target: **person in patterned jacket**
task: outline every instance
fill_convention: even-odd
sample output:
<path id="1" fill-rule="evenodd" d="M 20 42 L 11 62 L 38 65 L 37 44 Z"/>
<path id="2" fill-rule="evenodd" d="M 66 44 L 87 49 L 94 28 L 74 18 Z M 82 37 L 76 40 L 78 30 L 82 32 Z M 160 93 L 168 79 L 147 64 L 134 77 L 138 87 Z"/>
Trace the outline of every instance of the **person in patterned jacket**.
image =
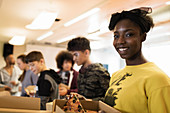
<path id="1" fill-rule="evenodd" d="M 82 95 L 86 98 L 96 100 L 100 100 L 104 97 L 107 90 L 109 86 L 110 76 L 109 72 L 104 68 L 102 64 L 98 63 L 92 63 L 90 59 L 90 54 L 91 50 L 90 45 L 90 41 L 84 37 L 78 37 L 69 41 L 68 44 L 67 50 L 71 52 L 73 55 L 73 59 L 78 66 L 82 65 L 79 71 L 78 81 L 78 94 Z"/>

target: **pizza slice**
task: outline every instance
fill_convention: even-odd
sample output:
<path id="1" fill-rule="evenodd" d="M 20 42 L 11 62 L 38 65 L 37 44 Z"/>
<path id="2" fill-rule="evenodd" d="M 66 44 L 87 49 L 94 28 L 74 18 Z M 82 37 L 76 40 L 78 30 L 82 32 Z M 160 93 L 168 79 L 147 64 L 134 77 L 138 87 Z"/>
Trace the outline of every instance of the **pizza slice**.
<path id="1" fill-rule="evenodd" d="M 74 94 L 67 96 L 67 100 L 68 99 L 66 103 L 63 108 L 64 111 L 67 112 L 83 113 L 87 112 L 85 110 L 85 108 L 84 110 L 80 102 L 80 101 L 76 95 Z"/>

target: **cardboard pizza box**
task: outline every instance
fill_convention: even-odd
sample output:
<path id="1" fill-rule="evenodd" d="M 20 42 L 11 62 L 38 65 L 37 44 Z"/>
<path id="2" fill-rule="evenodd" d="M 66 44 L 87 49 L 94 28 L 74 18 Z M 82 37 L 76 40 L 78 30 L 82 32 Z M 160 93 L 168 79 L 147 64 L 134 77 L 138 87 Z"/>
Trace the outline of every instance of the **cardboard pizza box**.
<path id="1" fill-rule="evenodd" d="M 122 113 L 112 107 L 110 107 L 110 106 L 106 104 L 101 101 L 92 101 L 80 100 L 81 103 L 84 109 L 89 110 L 96 111 L 103 110 L 107 113 Z M 62 109 L 65 104 L 65 103 L 68 101 L 64 100 L 57 99 L 53 101 L 53 107 L 52 112 L 59 113 L 65 113 Z"/>
<path id="2" fill-rule="evenodd" d="M 49 102 L 47 103 L 46 104 L 46 111 L 51 111 L 52 113 L 53 107 L 53 102 Z"/>
<path id="3" fill-rule="evenodd" d="M 42 110 L 33 110 L 19 109 L 13 109 L 9 108 L 11 109 L 7 108 L 0 108 L 0 113 L 53 113 L 48 111 Z"/>
<path id="4" fill-rule="evenodd" d="M 36 110 L 40 110 L 40 99 L 38 98 L 26 97 L 10 96 L 0 96 L 0 108 L 8 108 L 17 109 L 21 109 Z"/>
<path id="5" fill-rule="evenodd" d="M 0 96 L 11 96 L 11 93 L 8 91 L 0 91 Z"/>
<path id="6" fill-rule="evenodd" d="M 5 91 L 5 88 L 4 87 L 0 87 L 0 91 Z"/>

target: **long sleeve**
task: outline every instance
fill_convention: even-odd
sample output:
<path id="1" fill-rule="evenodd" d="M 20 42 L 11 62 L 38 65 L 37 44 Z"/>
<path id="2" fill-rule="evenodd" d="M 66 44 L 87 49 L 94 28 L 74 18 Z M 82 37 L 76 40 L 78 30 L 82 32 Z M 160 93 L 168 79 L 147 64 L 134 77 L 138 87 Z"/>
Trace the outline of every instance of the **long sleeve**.
<path id="1" fill-rule="evenodd" d="M 5 84 L 4 82 L 5 82 L 4 78 L 5 79 L 4 75 L 2 71 L 2 68 L 0 71 L 0 88 L 2 88 L 6 85 Z"/>
<path id="2" fill-rule="evenodd" d="M 100 72 L 99 80 L 101 89 L 106 93 L 106 92 L 109 87 L 110 78 L 110 74 L 105 70 L 106 71 Z M 102 97 L 93 98 L 94 101 L 100 101 L 98 100 L 104 101 L 104 96 Z"/>
<path id="3" fill-rule="evenodd" d="M 38 75 L 35 75 L 32 71 L 31 74 L 31 80 L 32 78 L 31 82 L 32 80 L 32 85 L 37 85 L 38 77 Z"/>
<path id="4" fill-rule="evenodd" d="M 101 88 L 106 92 L 109 86 L 110 78 L 110 77 L 109 73 L 105 71 L 106 72 L 101 73 L 101 76 L 98 77 L 100 77 L 99 80 Z"/>
<path id="5" fill-rule="evenodd" d="M 149 112 L 152 113 L 170 113 L 170 86 L 165 86 L 167 87 L 164 87 L 157 89 L 153 91 L 150 97 L 148 97 L 148 102 Z"/>

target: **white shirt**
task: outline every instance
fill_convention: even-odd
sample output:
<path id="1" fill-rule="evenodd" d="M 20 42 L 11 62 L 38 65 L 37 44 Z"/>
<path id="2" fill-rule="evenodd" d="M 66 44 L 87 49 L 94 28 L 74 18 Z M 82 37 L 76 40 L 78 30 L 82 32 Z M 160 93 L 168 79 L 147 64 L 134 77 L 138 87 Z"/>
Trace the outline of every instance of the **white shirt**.
<path id="1" fill-rule="evenodd" d="M 19 85 L 20 87 L 20 81 L 19 83 L 18 79 L 21 74 L 21 71 L 18 67 L 14 66 L 12 74 L 12 76 L 10 76 L 8 72 L 7 73 L 6 69 L 2 68 L 0 70 L 0 87 L 4 87 L 6 85 L 10 87 L 11 87 L 11 92 L 13 95 L 13 92 L 15 96 L 18 91 Z M 10 83 L 12 81 L 14 81 L 18 84 L 15 86 Z"/>

